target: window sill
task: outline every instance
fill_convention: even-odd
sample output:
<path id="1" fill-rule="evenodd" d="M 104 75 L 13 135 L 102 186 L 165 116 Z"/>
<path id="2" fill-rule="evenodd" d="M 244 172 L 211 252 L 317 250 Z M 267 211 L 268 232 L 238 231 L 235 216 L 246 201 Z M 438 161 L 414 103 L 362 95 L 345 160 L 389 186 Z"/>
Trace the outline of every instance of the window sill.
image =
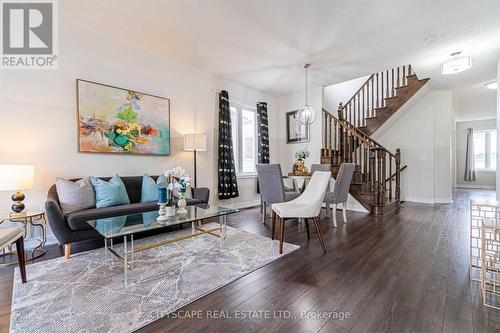
<path id="1" fill-rule="evenodd" d="M 496 170 L 494 169 L 477 169 L 476 172 L 479 173 L 496 173 Z"/>
<path id="2" fill-rule="evenodd" d="M 238 175 L 238 174 L 236 175 L 237 179 L 246 179 L 257 178 L 257 174 L 242 174 Z"/>

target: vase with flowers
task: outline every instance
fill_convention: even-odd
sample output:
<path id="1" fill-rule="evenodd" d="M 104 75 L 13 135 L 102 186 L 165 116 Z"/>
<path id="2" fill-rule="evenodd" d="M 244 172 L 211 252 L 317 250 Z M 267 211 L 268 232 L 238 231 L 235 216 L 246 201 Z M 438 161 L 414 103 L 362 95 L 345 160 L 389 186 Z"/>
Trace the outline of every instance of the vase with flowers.
<path id="1" fill-rule="evenodd" d="M 295 156 L 296 160 L 294 163 L 293 168 L 293 174 L 296 175 L 306 175 L 309 173 L 307 168 L 304 163 L 306 159 L 310 156 L 310 152 L 306 149 L 299 149 L 295 152 Z"/>
<path id="2" fill-rule="evenodd" d="M 187 189 L 191 187 L 191 178 L 188 176 L 183 176 L 178 179 L 174 186 L 178 189 L 179 195 L 179 199 L 177 203 L 178 208 L 177 212 L 181 214 L 186 213 L 187 213 L 186 207 L 187 203 L 185 198 Z"/>

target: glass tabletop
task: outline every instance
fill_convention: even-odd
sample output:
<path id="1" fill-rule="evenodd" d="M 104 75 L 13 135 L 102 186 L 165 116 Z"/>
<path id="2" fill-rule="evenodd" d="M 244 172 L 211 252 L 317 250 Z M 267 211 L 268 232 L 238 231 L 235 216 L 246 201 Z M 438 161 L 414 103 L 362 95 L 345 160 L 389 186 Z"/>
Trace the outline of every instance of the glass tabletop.
<path id="1" fill-rule="evenodd" d="M 10 220 L 24 219 L 32 217 L 35 217 L 44 214 L 44 211 L 40 210 L 26 210 L 19 213 L 11 212 L 4 212 L 0 213 L 0 220 L 7 220 L 12 219 Z"/>
<path id="2" fill-rule="evenodd" d="M 113 217 L 92 220 L 86 221 L 90 225 L 105 238 L 111 238 L 144 232 L 150 230 L 158 229 L 181 224 L 188 223 L 210 218 L 222 216 L 238 212 L 238 210 L 210 205 L 186 206 L 187 213 L 181 214 L 176 213 L 176 215 L 170 217 L 165 221 L 156 221 L 159 215 L 158 210 L 135 214 L 124 215 Z"/>

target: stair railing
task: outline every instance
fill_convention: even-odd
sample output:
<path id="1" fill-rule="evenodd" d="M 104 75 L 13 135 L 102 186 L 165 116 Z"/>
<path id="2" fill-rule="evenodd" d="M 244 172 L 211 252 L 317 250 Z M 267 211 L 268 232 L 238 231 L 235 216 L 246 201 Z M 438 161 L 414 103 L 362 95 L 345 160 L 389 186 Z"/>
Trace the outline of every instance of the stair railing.
<path id="1" fill-rule="evenodd" d="M 394 97 L 396 94 L 396 88 L 407 85 L 407 77 L 413 74 L 411 65 L 405 65 L 372 74 L 368 78 L 355 94 L 351 98 L 351 99 L 342 106 L 342 117 L 356 127 L 366 126 L 366 118 L 376 117 L 377 109 L 385 107 L 386 98 Z"/>
<path id="2" fill-rule="evenodd" d="M 386 202 L 396 200 L 399 210 L 400 196 L 400 150 L 396 149 L 396 153 L 392 153 L 339 115 L 339 118 L 334 117 L 331 113 L 323 109 L 322 120 L 322 159 L 328 158 L 333 166 L 343 163 L 355 163 L 356 166 L 353 178 L 353 183 L 358 184 L 364 184 L 366 187 L 366 192 L 371 195 L 371 205 L 376 209 L 386 204 Z M 391 179 L 387 179 L 387 175 L 392 175 L 395 170 L 395 185 Z"/>

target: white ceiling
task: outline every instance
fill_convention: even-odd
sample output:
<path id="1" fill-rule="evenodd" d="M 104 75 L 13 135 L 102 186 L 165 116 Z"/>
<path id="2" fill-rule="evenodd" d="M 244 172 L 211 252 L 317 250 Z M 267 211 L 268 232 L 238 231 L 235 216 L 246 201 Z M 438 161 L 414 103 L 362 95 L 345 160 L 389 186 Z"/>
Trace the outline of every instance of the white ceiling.
<path id="1" fill-rule="evenodd" d="M 60 2 L 60 18 L 148 50 L 172 57 L 195 66 L 203 67 L 220 76 L 274 95 L 282 95 L 304 88 L 302 63 L 311 62 L 311 86 L 334 84 L 398 65 L 411 63 L 420 77 L 430 77 L 433 87 L 439 89 L 453 89 L 480 84 L 495 78 L 497 60 L 500 53 L 500 0 L 425 0 L 411 1 L 389 0 L 155 0 L 74 0 Z M 449 54 L 457 50 L 473 57 L 473 68 L 466 72 L 451 76 L 440 75 L 440 64 L 450 58 Z"/>

